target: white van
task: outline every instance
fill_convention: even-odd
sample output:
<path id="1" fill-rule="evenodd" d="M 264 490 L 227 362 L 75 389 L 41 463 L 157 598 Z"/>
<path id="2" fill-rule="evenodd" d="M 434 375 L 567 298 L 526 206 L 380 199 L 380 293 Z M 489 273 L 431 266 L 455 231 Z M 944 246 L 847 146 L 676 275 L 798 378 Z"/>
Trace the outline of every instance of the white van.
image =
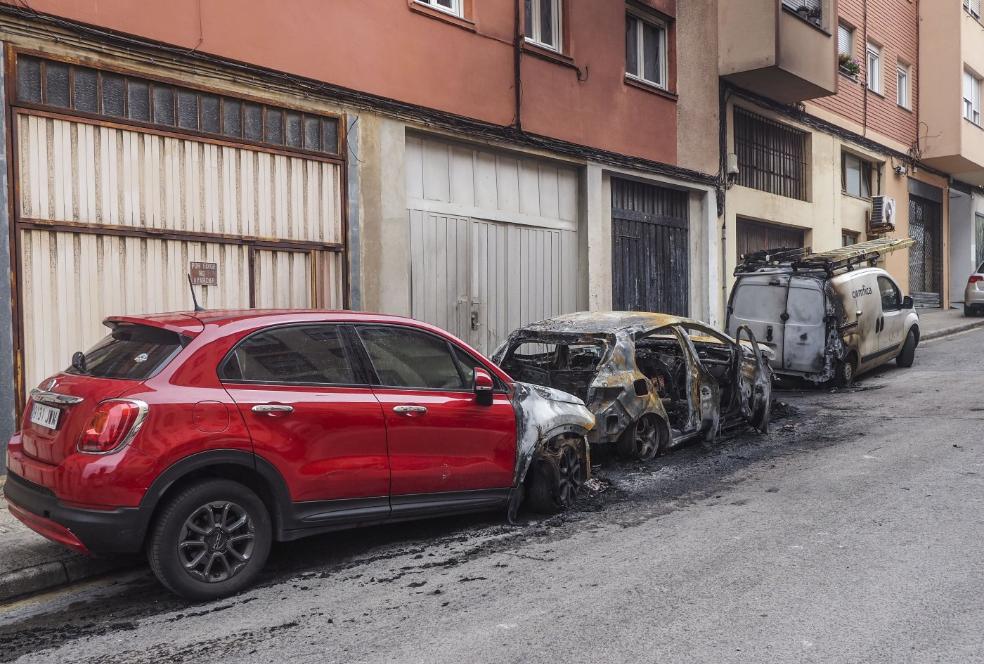
<path id="1" fill-rule="evenodd" d="M 764 252 L 747 257 L 735 273 L 737 279 L 730 296 L 727 314 L 727 331 L 732 334 L 742 325 L 747 325 L 760 343 L 773 351 L 772 369 L 776 375 L 802 378 L 815 383 L 851 384 L 855 376 L 894 359 L 903 367 L 911 367 L 919 340 L 919 321 L 910 296 L 904 296 L 895 280 L 884 269 L 868 266 L 885 253 L 912 244 L 906 240 L 876 240 L 830 252 L 792 257 L 787 253 L 778 256 Z"/>

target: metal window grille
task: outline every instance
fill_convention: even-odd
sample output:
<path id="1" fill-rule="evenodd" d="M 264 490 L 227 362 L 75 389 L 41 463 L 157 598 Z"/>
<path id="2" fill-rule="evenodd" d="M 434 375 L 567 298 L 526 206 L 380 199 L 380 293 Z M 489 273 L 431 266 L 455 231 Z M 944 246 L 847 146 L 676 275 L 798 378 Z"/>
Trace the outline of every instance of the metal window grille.
<path id="1" fill-rule="evenodd" d="M 16 101 L 24 105 L 70 111 L 107 119 L 219 137 L 324 154 L 338 154 L 338 119 L 255 103 L 156 81 L 24 55 L 17 55 Z"/>
<path id="2" fill-rule="evenodd" d="M 738 184 L 763 191 L 801 200 L 807 200 L 806 133 L 739 108 L 735 108 L 734 120 L 735 147 L 739 167 Z"/>

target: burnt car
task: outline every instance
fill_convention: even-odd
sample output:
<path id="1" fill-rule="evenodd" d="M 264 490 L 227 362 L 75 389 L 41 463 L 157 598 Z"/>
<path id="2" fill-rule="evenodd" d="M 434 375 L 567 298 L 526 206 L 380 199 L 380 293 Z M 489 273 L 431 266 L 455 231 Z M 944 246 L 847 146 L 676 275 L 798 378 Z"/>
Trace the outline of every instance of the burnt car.
<path id="1" fill-rule="evenodd" d="M 621 457 L 643 460 L 694 439 L 713 440 L 724 427 L 746 422 L 764 433 L 770 420 L 771 382 L 768 349 L 759 346 L 750 328 L 740 327 L 735 339 L 697 321 L 665 314 L 637 312 L 581 312 L 541 321 L 514 331 L 492 357 L 514 379 L 558 389 L 580 397 L 596 417 L 596 426 L 588 434 L 588 441 L 594 446 L 614 444 Z"/>

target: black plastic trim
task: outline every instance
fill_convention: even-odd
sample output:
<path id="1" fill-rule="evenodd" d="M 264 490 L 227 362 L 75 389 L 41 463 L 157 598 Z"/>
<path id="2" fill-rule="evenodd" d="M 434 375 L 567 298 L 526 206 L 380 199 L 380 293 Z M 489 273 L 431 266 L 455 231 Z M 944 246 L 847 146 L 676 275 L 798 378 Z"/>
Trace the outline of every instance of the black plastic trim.
<path id="1" fill-rule="evenodd" d="M 143 544 L 144 525 L 140 508 L 118 508 L 110 510 L 95 510 L 66 506 L 49 490 L 34 484 L 9 471 L 4 488 L 5 497 L 12 504 L 39 517 L 48 519 L 70 530 L 86 547 L 93 555 L 108 554 L 130 554 L 139 552 Z"/>

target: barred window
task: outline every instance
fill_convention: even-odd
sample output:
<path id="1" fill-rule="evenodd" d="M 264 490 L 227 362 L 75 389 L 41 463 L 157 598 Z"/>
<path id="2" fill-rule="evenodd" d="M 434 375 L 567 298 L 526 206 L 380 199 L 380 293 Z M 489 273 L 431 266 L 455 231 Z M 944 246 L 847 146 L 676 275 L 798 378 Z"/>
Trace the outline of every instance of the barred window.
<path id="1" fill-rule="evenodd" d="M 18 54 L 15 90 L 17 101 L 24 104 L 73 111 L 112 120 L 122 120 L 169 129 L 327 154 L 338 153 L 338 119 L 296 111 L 269 105 L 245 102 L 238 99 L 151 80 Z"/>
<path id="2" fill-rule="evenodd" d="M 800 200 L 807 200 L 806 133 L 739 108 L 734 108 L 734 123 L 735 148 L 738 160 L 739 172 L 737 183 L 744 186 Z"/>

